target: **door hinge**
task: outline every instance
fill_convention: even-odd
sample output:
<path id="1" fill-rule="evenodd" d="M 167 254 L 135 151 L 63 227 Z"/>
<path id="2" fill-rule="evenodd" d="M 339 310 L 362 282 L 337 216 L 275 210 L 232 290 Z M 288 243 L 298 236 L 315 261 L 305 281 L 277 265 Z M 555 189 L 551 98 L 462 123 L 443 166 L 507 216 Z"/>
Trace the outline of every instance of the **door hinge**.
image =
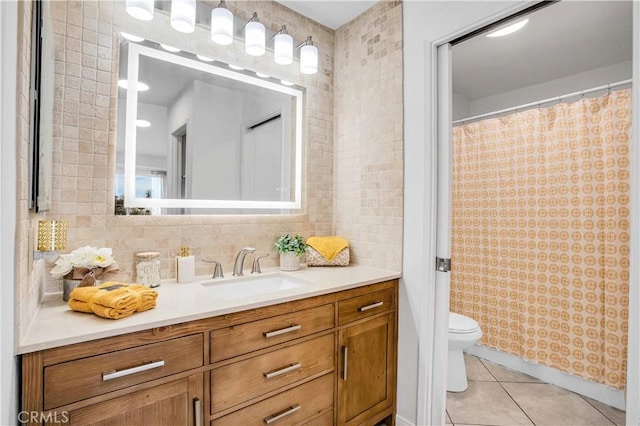
<path id="1" fill-rule="evenodd" d="M 451 259 L 447 259 L 436 257 L 436 271 L 441 272 L 450 272 L 451 270 Z"/>

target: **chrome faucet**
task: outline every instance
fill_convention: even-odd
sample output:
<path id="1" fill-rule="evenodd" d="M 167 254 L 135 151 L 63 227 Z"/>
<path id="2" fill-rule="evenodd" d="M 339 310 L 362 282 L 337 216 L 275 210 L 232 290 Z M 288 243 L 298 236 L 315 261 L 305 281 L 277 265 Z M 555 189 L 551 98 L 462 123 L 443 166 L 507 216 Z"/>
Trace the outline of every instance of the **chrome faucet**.
<path id="1" fill-rule="evenodd" d="M 258 273 L 262 273 L 261 269 L 260 260 L 261 259 L 269 256 L 269 253 L 268 253 L 261 256 L 256 256 L 253 262 L 252 268 L 251 271 L 252 274 Z"/>
<path id="2" fill-rule="evenodd" d="M 208 263 L 213 263 L 214 265 L 214 272 L 212 278 L 215 279 L 220 278 L 224 278 L 224 276 L 221 263 L 217 261 L 213 260 L 210 260 L 202 259 L 203 262 Z"/>
<path id="3" fill-rule="evenodd" d="M 246 247 L 241 249 L 236 256 L 234 264 L 233 276 L 243 276 L 243 265 L 245 256 L 249 253 L 254 253 L 256 249 L 252 247 Z"/>

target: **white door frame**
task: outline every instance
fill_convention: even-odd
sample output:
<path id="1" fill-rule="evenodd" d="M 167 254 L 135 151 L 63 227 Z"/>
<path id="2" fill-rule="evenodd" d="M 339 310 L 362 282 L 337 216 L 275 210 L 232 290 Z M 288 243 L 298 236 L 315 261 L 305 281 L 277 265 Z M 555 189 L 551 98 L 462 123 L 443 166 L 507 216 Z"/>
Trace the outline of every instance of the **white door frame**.
<path id="1" fill-rule="evenodd" d="M 446 391 L 438 368 L 442 368 L 442 358 L 446 364 L 447 346 L 437 337 L 444 332 L 436 328 L 439 322 L 435 320 L 439 309 L 437 293 L 438 284 L 435 280 L 427 279 L 427 288 L 426 313 L 421 315 L 419 337 L 420 363 L 424 362 L 428 365 L 418 365 L 418 380 L 417 425 L 442 424 L 446 400 L 441 397 Z M 640 264 L 631 261 L 630 270 L 628 359 L 626 401 L 626 425 L 640 425 Z M 440 39 L 427 44 L 425 54 L 431 56 L 431 67 L 430 78 L 426 83 L 435 95 L 430 98 L 433 125 L 431 131 L 427 136 L 427 143 L 433 150 L 432 160 L 437 159 L 437 126 L 439 114 L 438 107 L 438 47 L 478 29 L 530 7 L 531 2 L 523 2 L 456 31 Z M 633 115 L 631 204 L 630 209 L 631 221 L 630 258 L 640 259 L 640 84 L 633 84 Z M 635 82 L 640 81 L 640 2 L 633 1 L 633 70 L 632 77 Z M 432 218 L 446 213 L 434 204 L 431 208 Z M 437 195 L 437 176 L 432 182 L 431 190 Z M 437 236 L 434 222 L 433 234 Z M 431 270 L 426 272 L 431 277 Z"/>

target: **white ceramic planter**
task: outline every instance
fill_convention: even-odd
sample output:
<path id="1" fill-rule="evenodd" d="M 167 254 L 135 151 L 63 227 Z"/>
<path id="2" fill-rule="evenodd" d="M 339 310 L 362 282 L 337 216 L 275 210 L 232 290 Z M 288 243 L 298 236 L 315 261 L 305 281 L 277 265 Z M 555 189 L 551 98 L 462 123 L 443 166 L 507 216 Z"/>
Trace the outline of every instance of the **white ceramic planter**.
<path id="1" fill-rule="evenodd" d="M 289 252 L 285 253 L 280 253 L 280 269 L 284 271 L 295 271 L 300 269 L 300 257 L 293 252 Z"/>

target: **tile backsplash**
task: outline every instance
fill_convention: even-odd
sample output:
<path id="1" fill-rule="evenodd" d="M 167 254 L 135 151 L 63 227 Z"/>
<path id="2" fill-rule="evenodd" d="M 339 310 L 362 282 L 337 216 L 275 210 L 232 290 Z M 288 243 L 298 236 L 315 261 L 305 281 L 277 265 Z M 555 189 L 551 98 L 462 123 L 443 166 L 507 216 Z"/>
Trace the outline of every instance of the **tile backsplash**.
<path id="1" fill-rule="evenodd" d="M 18 96 L 20 110 L 19 143 L 19 210 L 17 286 L 19 331 L 25 329 L 43 291 L 57 291 L 57 281 L 47 280 L 42 266 L 30 261 L 31 239 L 39 218 L 68 220 L 68 251 L 87 244 L 112 248 L 121 270 L 117 278 L 132 280 L 135 252 L 150 250 L 161 251 L 163 277 L 175 276 L 173 260 L 182 245 L 190 246 L 195 257 L 221 261 L 226 274 L 231 271 L 234 254 L 247 244 L 272 255 L 262 261 L 265 267 L 277 265 L 277 257 L 270 247 L 282 233 L 298 233 L 304 236 L 340 234 L 352 240 L 352 255 L 356 263 L 401 270 L 402 194 L 402 80 L 401 3 L 383 1 L 336 32 L 271 1 L 231 1 L 227 4 L 235 15 L 248 18 L 255 9 L 266 27 L 275 31 L 284 23 L 296 41 L 311 35 L 319 46 L 319 72 L 312 76 L 300 74 L 296 66 L 284 67 L 274 64 L 269 54 L 260 58 L 249 57 L 238 40 L 230 46 L 214 46 L 203 27 L 190 36 L 168 30 L 168 16 L 157 12 L 154 20 L 143 24 L 126 14 L 123 1 L 51 1 L 55 50 L 54 151 L 52 209 L 38 216 L 28 211 L 28 149 L 28 89 L 31 3 L 20 2 L 20 62 Z M 118 51 L 119 31 L 126 31 L 189 51 L 195 51 L 296 82 L 306 88 L 303 188 L 303 211 L 294 215 L 141 216 L 114 216 L 114 192 Z M 196 274 L 211 274 L 211 266 L 197 261 Z"/>

